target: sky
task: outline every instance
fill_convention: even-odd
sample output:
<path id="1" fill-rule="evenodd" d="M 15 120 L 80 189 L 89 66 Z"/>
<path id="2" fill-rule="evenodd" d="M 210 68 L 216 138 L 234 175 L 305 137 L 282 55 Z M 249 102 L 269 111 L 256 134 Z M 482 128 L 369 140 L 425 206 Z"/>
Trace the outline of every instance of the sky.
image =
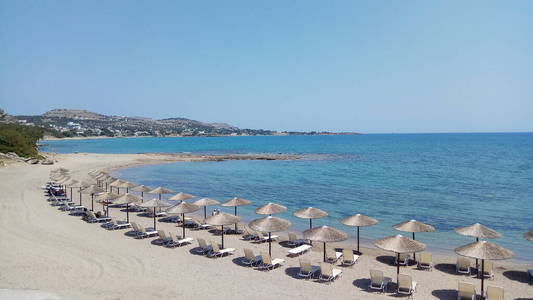
<path id="1" fill-rule="evenodd" d="M 0 0 L 0 107 L 9 113 L 19 115 L 40 114 L 54 108 L 84 109 L 105 114 L 158 118 L 183 117 L 209 122 L 225 122 L 244 128 L 283 130 L 302 130 L 355 131 L 368 133 L 533 131 L 533 1 L 452 1 L 397 1 L 393 0 L 347 1 L 217 1 L 57 1 Z"/>

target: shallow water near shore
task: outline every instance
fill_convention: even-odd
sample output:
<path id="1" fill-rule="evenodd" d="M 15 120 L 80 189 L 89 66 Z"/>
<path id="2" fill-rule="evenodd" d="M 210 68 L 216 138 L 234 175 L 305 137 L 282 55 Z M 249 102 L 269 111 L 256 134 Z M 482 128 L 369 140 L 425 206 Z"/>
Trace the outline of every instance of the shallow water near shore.
<path id="1" fill-rule="evenodd" d="M 255 218 L 254 208 L 268 202 L 276 202 L 288 206 L 288 212 L 278 215 L 290 220 L 297 231 L 308 228 L 308 221 L 292 217 L 290 212 L 306 206 L 313 206 L 327 211 L 331 216 L 314 221 L 314 225 L 327 224 L 344 230 L 354 235 L 355 229 L 340 224 L 339 219 L 358 212 L 374 217 L 381 221 L 378 225 L 362 229 L 364 241 L 399 233 L 390 226 L 412 218 L 434 225 L 438 232 L 417 234 L 417 239 L 427 243 L 432 249 L 447 252 L 474 239 L 453 234 L 452 228 L 479 222 L 501 232 L 504 236 L 495 242 L 514 251 L 519 260 L 533 261 L 533 244 L 522 237 L 523 232 L 533 229 L 533 218 L 529 208 L 533 200 L 533 133 L 500 133 L 495 134 L 406 134 L 343 136 L 226 137 L 208 138 L 153 138 L 46 141 L 43 150 L 64 153 L 77 152 L 116 153 L 163 152 L 186 152 L 208 154 L 247 153 L 269 153 L 302 154 L 304 158 L 294 161 L 252 161 L 184 162 L 126 168 L 116 171 L 116 175 L 126 180 L 151 186 L 164 186 L 176 192 L 182 191 L 223 201 L 235 196 L 253 200 L 253 205 L 239 207 L 239 214 L 248 220 Z M 220 208 L 231 213 L 234 208 Z"/>

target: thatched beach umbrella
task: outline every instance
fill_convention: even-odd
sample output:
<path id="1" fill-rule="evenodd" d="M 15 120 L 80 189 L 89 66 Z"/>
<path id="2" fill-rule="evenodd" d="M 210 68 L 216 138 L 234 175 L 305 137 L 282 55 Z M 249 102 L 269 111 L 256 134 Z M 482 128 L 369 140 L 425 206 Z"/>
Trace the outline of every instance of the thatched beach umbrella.
<path id="1" fill-rule="evenodd" d="M 75 200 L 73 198 L 73 189 L 74 187 L 78 187 L 79 181 L 74 179 L 70 179 L 64 183 L 64 185 L 70 188 L 70 196 L 71 200 Z"/>
<path id="2" fill-rule="evenodd" d="M 129 193 L 129 189 L 132 188 L 136 187 L 137 185 L 130 182 L 124 181 L 123 181 L 117 185 L 117 188 L 126 188 L 126 193 Z"/>
<path id="3" fill-rule="evenodd" d="M 227 207 L 234 207 L 234 215 L 237 216 L 237 207 L 240 206 L 248 205 L 252 202 L 251 201 L 244 199 L 236 197 L 235 197 L 225 202 L 220 205 Z M 237 232 L 237 224 L 235 224 L 235 232 Z"/>
<path id="4" fill-rule="evenodd" d="M 159 200 L 161 200 L 161 195 L 164 194 L 168 194 L 172 193 L 172 191 L 167 189 L 160 186 L 150 191 L 147 192 L 150 194 L 158 194 L 159 196 Z"/>
<path id="5" fill-rule="evenodd" d="M 348 226 L 353 226 L 357 227 L 357 250 L 358 254 L 361 254 L 360 249 L 360 227 L 365 227 L 374 225 L 378 223 L 378 220 L 375 219 L 361 214 L 356 214 L 345 218 L 341 220 L 341 223 Z"/>
<path id="6" fill-rule="evenodd" d="M 143 185 L 139 185 L 131 189 L 134 191 L 139 192 L 141 193 L 141 197 L 142 199 L 141 204 L 144 200 L 144 193 L 153 190 L 153 188 Z"/>
<path id="7" fill-rule="evenodd" d="M 205 222 L 210 225 L 217 226 L 221 226 L 222 228 L 222 248 L 224 248 L 224 226 L 228 225 L 237 224 L 240 220 L 240 218 L 226 213 L 221 213 L 216 215 L 206 218 Z"/>
<path id="8" fill-rule="evenodd" d="M 94 209 L 94 195 L 97 194 L 104 192 L 105 191 L 101 188 L 96 186 L 97 185 L 92 185 L 88 187 L 87 187 L 81 191 L 81 193 L 86 194 L 90 194 L 91 196 L 91 211 L 95 210 Z"/>
<path id="9" fill-rule="evenodd" d="M 117 189 L 117 193 L 120 194 L 120 186 L 124 184 L 125 183 L 127 182 L 120 179 L 117 179 L 113 181 L 108 185 L 112 188 L 113 187 L 115 187 Z"/>
<path id="10" fill-rule="evenodd" d="M 109 186 L 109 192 L 112 192 L 112 187 L 109 185 L 118 179 L 109 175 L 102 181 L 105 183 L 105 190 L 107 191 Z"/>
<path id="11" fill-rule="evenodd" d="M 525 239 L 530 240 L 528 241 L 533 241 L 533 230 L 528 232 L 527 232 L 523 235 Z"/>
<path id="12" fill-rule="evenodd" d="M 480 238 L 485 239 L 490 239 L 502 237 L 500 233 L 494 230 L 479 223 L 474 224 L 470 225 L 453 229 L 457 233 L 461 235 L 475 237 L 477 243 Z M 476 269 L 478 265 L 478 259 L 476 259 Z"/>
<path id="13" fill-rule="evenodd" d="M 394 235 L 396 236 L 391 236 L 380 239 L 373 241 L 374 245 L 379 248 L 388 251 L 397 253 L 397 283 L 398 283 L 400 263 L 399 265 L 400 254 L 407 253 L 414 253 L 424 251 L 427 245 L 409 238 L 405 237 L 401 235 Z"/>
<path id="14" fill-rule="evenodd" d="M 309 227 L 311 230 L 312 226 L 312 220 L 315 219 L 322 218 L 328 215 L 328 213 L 322 210 L 315 208 L 311 207 L 307 207 L 296 211 L 293 214 L 293 216 L 304 219 L 309 219 Z"/>
<path id="15" fill-rule="evenodd" d="M 219 201 L 207 198 L 203 198 L 194 202 L 194 204 L 204 208 L 204 219 L 208 218 L 207 217 L 206 211 L 206 207 L 209 206 L 219 205 L 220 203 Z"/>
<path id="16" fill-rule="evenodd" d="M 435 228 L 432 226 L 412 219 L 412 220 L 407 221 L 394 225 L 393 224 L 393 228 L 399 231 L 407 232 L 411 232 L 412 234 L 412 239 L 416 241 L 415 234 L 415 233 L 424 232 L 434 232 Z M 413 260 L 416 261 L 416 253 L 413 253 Z"/>
<path id="17" fill-rule="evenodd" d="M 168 199 L 168 200 L 181 201 L 182 201 L 186 200 L 191 199 L 196 197 L 192 195 L 187 193 L 181 192 L 178 193 L 174 195 L 169 198 Z"/>
<path id="18" fill-rule="evenodd" d="M 269 237 L 268 241 L 269 243 L 269 255 L 271 255 L 271 232 L 278 232 L 285 231 L 291 226 L 290 222 L 284 219 L 276 217 L 271 216 L 267 216 L 262 218 L 256 219 L 249 223 L 249 226 L 251 229 L 263 232 L 268 232 Z"/>
<path id="19" fill-rule="evenodd" d="M 138 196 L 133 194 L 127 193 L 121 195 L 119 195 L 121 196 L 113 200 L 112 201 L 113 204 L 126 204 L 127 220 L 128 224 L 129 222 L 129 205 L 133 203 L 140 203 L 142 199 Z"/>
<path id="20" fill-rule="evenodd" d="M 287 210 L 288 209 L 284 206 L 270 202 L 260 207 L 255 210 L 256 214 L 269 215 L 280 213 L 281 213 Z"/>
<path id="21" fill-rule="evenodd" d="M 484 295 L 484 260 L 502 260 L 510 258 L 514 256 L 513 252 L 509 250 L 492 243 L 484 240 L 482 241 L 475 242 L 456 248 L 455 251 L 457 254 L 463 256 L 477 259 L 481 259 L 481 295 Z"/>
<path id="22" fill-rule="evenodd" d="M 73 187 L 79 187 L 79 199 L 80 207 L 82 204 L 82 189 L 84 189 L 92 185 L 91 183 L 84 181 L 82 181 Z"/>
<path id="23" fill-rule="evenodd" d="M 106 216 L 109 216 L 109 208 L 108 206 L 112 201 L 113 200 L 119 197 L 120 197 L 120 195 L 115 193 L 108 192 L 104 192 L 96 197 L 97 202 L 101 203 L 105 212 Z M 107 210 L 106 208 L 107 205 Z"/>
<path id="24" fill-rule="evenodd" d="M 183 233 L 182 238 L 185 238 L 185 214 L 194 212 L 200 209 L 200 207 L 194 204 L 185 202 L 184 203 L 183 201 L 178 204 L 171 207 L 165 211 L 169 214 L 180 214 L 182 215 L 181 219 L 182 223 L 182 227 Z"/>
<path id="25" fill-rule="evenodd" d="M 163 201 L 159 199 L 154 198 L 154 199 L 148 201 L 143 203 L 140 205 L 141 207 L 152 208 L 154 209 L 153 214 L 154 231 L 156 228 L 156 208 L 168 207 L 172 205 L 171 204 L 167 202 Z"/>
<path id="26" fill-rule="evenodd" d="M 319 242 L 323 242 L 324 250 L 323 248 L 324 254 L 324 262 L 326 262 L 326 243 L 331 242 L 338 242 L 346 240 L 349 237 L 346 233 L 337 229 L 325 225 L 323 226 L 317 227 L 309 229 L 303 232 L 304 238 L 310 240 Z"/>

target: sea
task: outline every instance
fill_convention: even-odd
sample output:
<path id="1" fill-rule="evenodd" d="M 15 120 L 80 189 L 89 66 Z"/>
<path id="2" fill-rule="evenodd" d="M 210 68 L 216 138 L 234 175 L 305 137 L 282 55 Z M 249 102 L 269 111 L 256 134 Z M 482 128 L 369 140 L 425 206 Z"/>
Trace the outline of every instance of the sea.
<path id="1" fill-rule="evenodd" d="M 452 255 L 455 248 L 473 241 L 473 238 L 458 235 L 451 229 L 479 222 L 500 232 L 503 236 L 492 241 L 513 251 L 518 261 L 533 263 L 533 244 L 522 237 L 525 232 L 533 229 L 533 133 L 451 133 L 447 134 L 376 134 L 321 136 L 252 136 L 220 137 L 162 137 L 43 141 L 42 151 L 62 153 L 84 152 L 101 153 L 135 153 L 152 152 L 205 154 L 254 153 L 295 154 L 301 157 L 296 160 L 255 161 L 251 160 L 204 162 L 182 162 L 124 168 L 115 172 L 114 176 L 129 181 L 154 187 L 163 186 L 177 192 L 185 192 L 201 197 L 209 197 L 223 202 L 233 197 L 239 197 L 254 201 L 251 205 L 239 207 L 238 213 L 246 222 L 258 217 L 253 210 L 269 201 L 287 206 L 287 212 L 277 215 L 291 221 L 293 231 L 300 232 L 308 228 L 308 221 L 292 217 L 292 211 L 310 206 L 325 210 L 329 214 L 326 218 L 314 220 L 314 225 L 329 225 L 347 232 L 351 238 L 355 238 L 355 228 L 342 225 L 339 220 L 350 215 L 359 213 L 379 219 L 379 224 L 361 229 L 361 242 L 371 247 L 371 240 L 401 233 L 391 228 L 394 224 L 413 219 L 432 225 L 436 228 L 436 232 L 417 234 L 416 239 L 425 243 L 431 251 Z M 233 208 L 217 207 L 222 211 L 233 213 Z"/>

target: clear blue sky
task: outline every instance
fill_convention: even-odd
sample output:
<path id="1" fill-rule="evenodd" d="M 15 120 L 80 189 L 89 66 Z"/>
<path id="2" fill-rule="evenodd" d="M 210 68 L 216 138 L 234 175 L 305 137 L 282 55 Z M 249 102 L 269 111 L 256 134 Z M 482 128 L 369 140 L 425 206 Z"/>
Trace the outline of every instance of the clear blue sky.
<path id="1" fill-rule="evenodd" d="M 53 108 L 75 108 L 110 114 L 160 118 L 180 116 L 211 122 L 227 122 L 241 127 L 283 130 L 317 130 L 377 132 L 508 131 L 533 131 L 533 1 L 290 1 L 42 1 L 0 0 L 0 107 L 12 114 L 39 114 Z"/>

